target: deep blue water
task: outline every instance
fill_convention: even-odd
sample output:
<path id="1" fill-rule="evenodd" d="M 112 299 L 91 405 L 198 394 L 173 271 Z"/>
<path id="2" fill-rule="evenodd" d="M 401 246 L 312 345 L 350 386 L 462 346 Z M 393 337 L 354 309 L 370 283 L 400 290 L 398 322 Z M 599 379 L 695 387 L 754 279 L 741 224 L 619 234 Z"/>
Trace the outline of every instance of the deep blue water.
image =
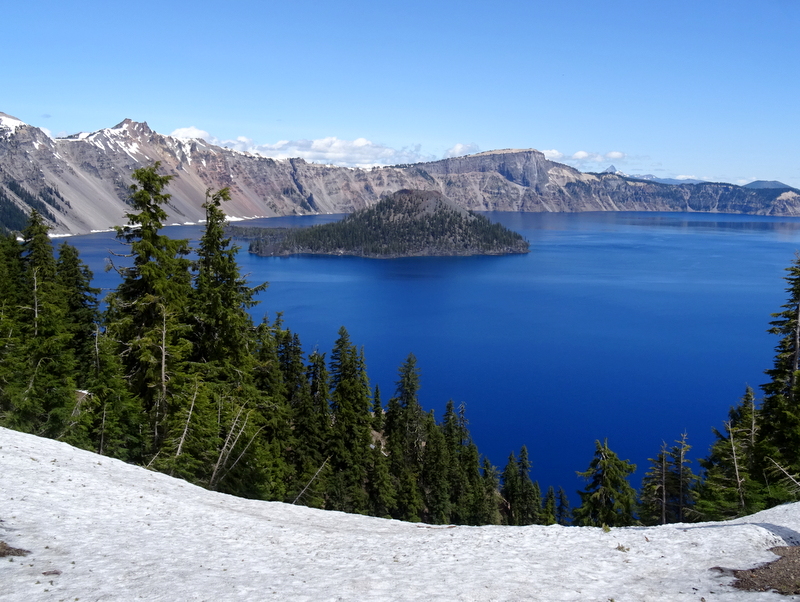
<path id="1" fill-rule="evenodd" d="M 240 252 L 239 261 L 252 283 L 271 283 L 253 314 L 257 320 L 282 310 L 286 326 L 298 333 L 306 350 L 330 351 L 340 326 L 345 324 L 354 343 L 364 347 L 371 383 L 380 385 L 385 402 L 393 392 L 397 368 L 412 351 L 421 370 L 420 402 L 440 417 L 448 398 L 466 404 L 471 432 L 482 453 L 502 469 L 510 452 L 527 444 L 533 463 L 532 475 L 543 486 L 564 486 L 571 495 L 584 485 L 574 472 L 587 469 L 597 439 L 608 438 L 611 449 L 640 466 L 632 482 L 638 487 L 649 457 L 657 454 L 662 441 L 670 443 L 686 430 L 695 456 L 704 455 L 713 439 L 712 426 L 719 427 L 748 384 L 756 388 L 765 381 L 763 371 L 771 365 L 775 339 L 766 333 L 770 317 L 785 301 L 783 274 L 800 246 L 800 219 L 669 213 L 600 213 L 554 214 L 492 213 L 487 216 L 525 235 L 531 243 L 531 253 L 523 256 L 448 258 L 410 258 L 390 260 L 308 256 L 269 259 Z M 123 251 L 110 233 L 71 238 L 95 272 L 100 286 L 115 286 L 114 273 L 101 273 L 108 250 Z M 272 225 L 300 225 L 333 217 L 269 219 Z M 199 227 L 168 228 L 172 236 L 195 237 Z"/>

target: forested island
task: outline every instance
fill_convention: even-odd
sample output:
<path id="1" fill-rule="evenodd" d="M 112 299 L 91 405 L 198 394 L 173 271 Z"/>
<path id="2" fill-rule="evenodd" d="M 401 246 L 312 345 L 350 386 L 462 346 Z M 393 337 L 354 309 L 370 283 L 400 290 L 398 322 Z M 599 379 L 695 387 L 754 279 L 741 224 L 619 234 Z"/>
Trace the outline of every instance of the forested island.
<path id="1" fill-rule="evenodd" d="M 586 471 L 580 506 L 571 509 L 566 491 L 551 485 L 544 490 L 531 477 L 531 460 L 525 446 L 511 453 L 502 471 L 481 455 L 467 428 L 466 409 L 450 400 L 440 420 L 419 404 L 420 370 L 412 353 L 399 368 L 395 390 L 385 403 L 379 387 L 370 385 L 364 352 L 342 327 L 329 356 L 317 350 L 305 354 L 299 336 L 284 325 L 282 315 L 255 325 L 248 311 L 265 285 L 250 286 L 240 274 L 235 248 L 224 234 L 226 189 L 207 194 L 205 228 L 192 262 L 188 240 L 173 239 L 162 232 L 170 176 L 160 175 L 157 164 L 135 171 L 128 225 L 117 229 L 118 238 L 129 246 L 130 267 L 117 266 L 121 283 L 107 295 L 103 312 L 88 268 L 72 245 L 63 242 L 55 253 L 43 217 L 34 210 L 23 232 L 0 237 L 0 426 L 50 438 L 159 471 L 214 490 L 252 498 L 304 504 L 313 507 L 437 524 L 565 524 L 611 526 L 728 519 L 798 499 L 800 480 L 800 257 L 788 269 L 788 303 L 773 317 L 770 332 L 780 337 L 760 402 L 750 388 L 730 412 L 698 474 L 690 468 L 686 435 L 655 452 L 638 491 L 628 482 L 637 467 L 619 457 L 600 439 Z"/>
<path id="2" fill-rule="evenodd" d="M 379 201 L 374 206 L 349 214 L 339 222 L 303 228 L 250 228 L 234 226 L 228 230 L 231 235 L 250 240 L 249 251 L 259 255 L 324 254 L 329 255 L 351 255 L 375 258 L 393 258 L 411 256 L 497 255 L 529 252 L 529 243 L 520 235 L 481 216 L 461 208 L 436 191 L 401 190 Z"/>

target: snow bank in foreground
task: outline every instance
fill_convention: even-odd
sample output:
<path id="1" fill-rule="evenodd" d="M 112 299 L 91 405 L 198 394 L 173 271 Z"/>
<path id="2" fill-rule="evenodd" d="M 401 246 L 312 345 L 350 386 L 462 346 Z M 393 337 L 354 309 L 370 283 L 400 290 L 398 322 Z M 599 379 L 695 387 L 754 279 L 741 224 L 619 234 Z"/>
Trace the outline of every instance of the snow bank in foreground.
<path id="1" fill-rule="evenodd" d="M 681 601 L 786 600 L 777 594 L 740 592 L 728 585 L 731 579 L 710 567 L 745 568 L 776 559 L 768 547 L 800 543 L 800 504 L 788 505 L 731 522 L 610 530 L 569 527 L 456 527 L 428 526 L 316 510 L 279 503 L 251 501 L 211 492 L 166 476 L 51 441 L 0 428 L 0 541 L 32 552 L 29 556 L 0 558 L 0 600 L 384 600 L 504 600 Z"/>

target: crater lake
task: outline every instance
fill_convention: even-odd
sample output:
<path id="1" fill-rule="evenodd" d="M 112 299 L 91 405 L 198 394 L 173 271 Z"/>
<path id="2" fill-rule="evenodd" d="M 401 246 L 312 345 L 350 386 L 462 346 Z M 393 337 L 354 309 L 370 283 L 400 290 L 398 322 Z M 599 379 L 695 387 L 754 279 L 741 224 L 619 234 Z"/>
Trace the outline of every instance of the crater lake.
<path id="1" fill-rule="evenodd" d="M 611 450 L 639 465 L 631 484 L 638 488 L 651 458 L 656 456 L 663 441 L 670 444 L 686 431 L 695 461 L 705 455 L 729 410 L 751 385 L 759 397 L 778 339 L 766 332 L 772 316 L 786 300 L 784 274 L 800 244 L 800 219 L 699 213 L 492 213 L 483 214 L 524 235 L 532 245 L 528 255 L 378 259 L 318 256 L 260 257 L 247 253 L 245 241 L 237 259 L 251 284 L 270 282 L 252 312 L 255 322 L 282 312 L 285 326 L 298 334 L 307 354 L 315 348 L 329 354 L 340 326 L 346 326 L 356 346 L 363 346 L 372 387 L 379 384 L 384 404 L 394 392 L 397 369 L 410 352 L 416 355 L 421 373 L 420 403 L 441 418 L 447 400 L 465 404 L 470 431 L 481 452 L 502 470 L 510 453 L 527 444 L 533 466 L 531 476 L 542 488 L 563 486 L 576 504 L 575 492 L 586 484 L 575 473 L 586 469 L 594 452 L 594 440 L 608 439 Z M 94 285 L 108 290 L 120 281 L 114 272 L 103 269 L 112 253 L 126 252 L 111 232 L 69 238 L 95 273 Z M 311 216 L 251 220 L 251 225 L 298 226 L 332 221 L 342 216 Z M 163 232 L 177 238 L 198 238 L 202 226 L 168 226 Z"/>

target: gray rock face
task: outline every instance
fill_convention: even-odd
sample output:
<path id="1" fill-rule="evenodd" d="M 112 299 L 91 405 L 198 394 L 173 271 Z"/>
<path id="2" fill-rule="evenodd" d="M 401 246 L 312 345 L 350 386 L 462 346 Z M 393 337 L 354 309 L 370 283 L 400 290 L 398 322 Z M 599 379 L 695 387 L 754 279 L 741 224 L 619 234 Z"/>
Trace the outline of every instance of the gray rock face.
<path id="1" fill-rule="evenodd" d="M 358 169 L 306 163 L 303 159 L 274 160 L 212 145 L 202 140 L 184 140 L 158 134 L 147 126 L 127 119 L 110 129 L 53 140 L 41 130 L 0 112 L 0 193 L 25 212 L 31 210 L 26 200 L 9 188 L 8 182 L 15 182 L 35 197 L 50 189 L 56 189 L 54 233 L 78 233 L 124 224 L 132 170 L 160 161 L 162 172 L 175 176 L 171 184 L 170 223 L 196 222 L 204 218 L 202 207 L 207 189 L 230 188 L 232 200 L 223 207 L 228 215 L 235 218 L 322 213 L 346 213 L 375 204 L 380 198 L 403 188 L 438 191 L 465 209 L 501 211 L 703 211 L 800 216 L 800 195 L 792 190 L 749 189 L 727 184 L 667 185 L 633 179 L 610 173 L 585 174 L 565 165 L 549 161 L 537 150 L 501 150 L 419 164 Z"/>

